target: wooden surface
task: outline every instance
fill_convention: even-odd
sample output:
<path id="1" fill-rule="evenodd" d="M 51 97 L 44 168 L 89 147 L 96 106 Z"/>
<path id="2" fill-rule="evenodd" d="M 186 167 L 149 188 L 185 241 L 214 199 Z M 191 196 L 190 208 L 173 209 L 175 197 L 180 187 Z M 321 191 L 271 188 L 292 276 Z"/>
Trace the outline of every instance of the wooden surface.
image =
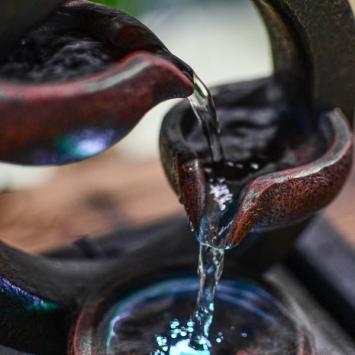
<path id="1" fill-rule="evenodd" d="M 36 188 L 20 191 L 4 193 L 0 196 L 0 239 L 12 245 L 30 252 L 37 252 L 46 250 L 70 243 L 84 236 L 94 236 L 107 233 L 117 228 L 130 225 L 142 225 L 183 212 L 165 178 L 159 161 L 132 163 L 120 158 L 116 152 L 112 152 L 87 162 L 59 168 L 54 176 L 45 183 Z"/>
<path id="2" fill-rule="evenodd" d="M 121 227 L 132 225 L 141 225 L 184 213 L 166 180 L 159 161 L 131 162 L 120 157 L 114 150 L 104 155 L 87 162 L 60 168 L 56 172 L 56 174 L 45 183 L 36 188 L 12 192 L 6 192 L 0 195 L 0 239 L 21 249 L 31 252 L 40 252 L 70 243 L 84 236 L 97 236 Z M 346 188 L 331 207 L 326 212 L 327 216 L 341 233 L 355 246 L 355 174 L 354 172 Z"/>

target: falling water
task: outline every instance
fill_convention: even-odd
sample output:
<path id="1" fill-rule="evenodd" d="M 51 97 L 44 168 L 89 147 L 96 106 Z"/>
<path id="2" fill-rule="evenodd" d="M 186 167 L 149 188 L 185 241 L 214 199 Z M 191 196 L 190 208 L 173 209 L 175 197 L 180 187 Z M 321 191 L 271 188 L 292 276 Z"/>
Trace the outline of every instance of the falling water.
<path id="1" fill-rule="evenodd" d="M 210 330 L 214 315 L 216 290 L 223 272 L 225 249 L 227 248 L 226 239 L 231 222 L 226 216 L 234 214 L 228 213 L 233 206 L 233 196 L 224 178 L 214 176 L 213 167 L 207 176 L 206 207 L 197 236 L 200 243 L 200 248 L 198 268 L 198 273 L 200 280 L 200 286 L 195 310 L 186 325 L 177 320 L 173 320 L 171 326 L 173 338 L 157 336 L 158 350 L 152 354 L 156 355 L 210 355 L 212 350 L 212 343 L 210 339 Z M 209 148 L 211 166 L 224 164 L 225 158 L 220 138 L 221 130 L 213 98 L 208 89 L 195 73 L 194 78 L 195 93 L 189 98 L 193 110 L 201 126 Z M 222 333 L 219 341 L 223 339 Z"/>
<path id="2" fill-rule="evenodd" d="M 196 307 L 186 329 L 190 329 L 188 342 L 184 339 L 176 343 L 179 346 L 184 345 L 182 350 L 175 352 L 176 345 L 168 348 L 169 354 L 190 354 L 209 355 L 212 348 L 212 344 L 210 340 L 210 328 L 213 320 L 215 305 L 215 297 L 217 286 L 222 275 L 224 265 L 225 243 L 219 230 L 219 220 L 229 204 L 232 202 L 232 195 L 229 190 L 227 185 L 223 179 L 211 179 L 207 193 L 207 205 L 205 213 L 205 222 L 215 227 L 207 232 L 202 225 L 198 233 L 200 248 L 198 270 L 200 281 L 200 285 Z M 209 147 L 210 155 L 212 164 L 219 163 L 224 161 L 224 154 L 220 139 L 221 129 L 213 98 L 208 89 L 195 73 L 194 78 L 194 84 L 195 90 L 193 95 L 189 99 L 193 110 L 201 125 Z"/>
<path id="3" fill-rule="evenodd" d="M 223 149 L 220 140 L 220 136 L 221 132 L 220 125 L 215 106 L 213 98 L 205 84 L 201 80 L 195 73 L 194 75 L 194 87 L 195 89 L 193 95 L 189 98 L 192 108 L 202 127 L 209 146 L 212 161 L 216 163 L 222 161 L 224 157 Z"/>
<path id="4" fill-rule="evenodd" d="M 200 248 L 198 272 L 200 279 L 200 287 L 195 311 L 192 318 L 192 322 L 194 325 L 194 330 L 190 339 L 190 346 L 197 351 L 209 352 L 212 346 L 212 345 L 209 339 L 210 328 L 213 320 L 215 305 L 215 299 L 216 289 L 223 272 L 225 250 L 222 250 L 207 246 L 201 244 Z"/>

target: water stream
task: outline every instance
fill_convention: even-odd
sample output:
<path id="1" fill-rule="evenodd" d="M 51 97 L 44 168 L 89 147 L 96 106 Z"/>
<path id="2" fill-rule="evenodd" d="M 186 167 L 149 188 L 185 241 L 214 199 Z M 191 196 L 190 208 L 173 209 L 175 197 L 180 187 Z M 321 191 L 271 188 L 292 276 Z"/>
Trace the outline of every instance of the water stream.
<path id="1" fill-rule="evenodd" d="M 192 322 L 194 325 L 194 330 L 192 333 L 190 340 L 190 346 L 195 350 L 205 352 L 209 352 L 212 346 L 210 339 L 210 329 L 213 319 L 215 307 L 215 301 L 216 289 L 223 272 L 225 250 L 217 249 L 209 246 L 201 245 L 200 247 L 198 271 L 200 282 L 200 287 L 195 311 L 192 317 Z"/>
<path id="2" fill-rule="evenodd" d="M 219 228 L 220 224 L 218 220 L 222 215 L 227 206 L 232 200 L 232 195 L 223 179 L 212 179 L 208 185 L 207 198 L 206 209 L 204 218 L 208 220 L 215 219 L 214 223 L 207 223 L 218 228 L 207 231 L 202 224 L 198 231 L 198 238 L 200 242 L 200 247 L 198 267 L 198 273 L 200 281 L 200 287 L 198 295 L 196 307 L 191 321 L 195 328 L 190 337 L 190 347 L 196 351 L 208 354 L 212 346 L 210 339 L 210 328 L 213 321 L 215 306 L 215 296 L 217 287 L 223 272 L 225 250 L 226 242 L 221 238 Z M 191 106 L 203 129 L 204 134 L 207 140 L 210 152 L 212 164 L 217 164 L 224 161 L 224 153 L 220 138 L 221 131 L 220 124 L 213 98 L 207 87 L 195 73 L 194 78 L 195 92 L 190 98 Z"/>
<path id="3" fill-rule="evenodd" d="M 191 106 L 203 129 L 204 135 L 207 140 L 210 151 L 211 161 L 217 163 L 224 160 L 224 156 L 223 148 L 220 141 L 221 129 L 214 102 L 213 97 L 207 87 L 195 73 L 194 75 L 194 92 L 189 99 Z"/>
<path id="4" fill-rule="evenodd" d="M 210 330 L 214 315 L 215 307 L 215 298 L 217 287 L 223 272 L 225 251 L 227 246 L 225 237 L 230 221 L 224 221 L 224 216 L 227 209 L 233 205 L 233 196 L 224 178 L 215 177 L 211 168 L 206 191 L 206 208 L 204 217 L 197 232 L 197 236 L 200 243 L 198 270 L 200 285 L 195 309 L 187 325 L 181 325 L 178 320 L 174 320 L 172 324 L 176 337 L 170 338 L 158 336 L 157 342 L 160 347 L 153 355 L 160 355 L 164 354 L 175 355 L 211 355 L 212 343 L 210 339 Z M 195 73 L 194 78 L 195 92 L 189 99 L 192 108 L 203 130 L 204 135 L 207 141 L 212 165 L 224 164 L 224 154 L 220 139 L 221 129 L 213 98 L 206 86 Z M 223 334 L 220 339 L 222 342 Z"/>

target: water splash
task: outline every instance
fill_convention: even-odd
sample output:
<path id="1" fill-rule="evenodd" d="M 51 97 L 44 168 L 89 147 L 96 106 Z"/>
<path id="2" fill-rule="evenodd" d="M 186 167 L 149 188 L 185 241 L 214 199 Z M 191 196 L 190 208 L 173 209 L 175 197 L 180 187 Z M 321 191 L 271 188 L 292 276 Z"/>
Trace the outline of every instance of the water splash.
<path id="1" fill-rule="evenodd" d="M 195 324 L 191 319 L 185 324 L 181 324 L 178 319 L 174 319 L 170 324 L 170 331 L 168 336 L 156 336 L 156 342 L 159 348 L 159 349 L 153 352 L 152 355 L 210 355 L 210 349 L 198 349 L 194 348 L 191 344 L 191 338 L 193 336 L 195 329 Z"/>
<path id="2" fill-rule="evenodd" d="M 196 307 L 191 319 L 185 324 L 181 324 L 178 319 L 174 319 L 170 324 L 169 336 L 156 335 L 156 341 L 159 348 L 151 354 L 154 355 L 211 355 L 212 343 L 210 340 L 210 328 L 214 317 L 216 289 L 223 272 L 224 260 L 224 251 L 201 245 L 200 247 L 198 272 L 200 280 L 199 292 Z M 215 341 L 219 343 L 223 341 L 223 335 L 221 333 Z"/>
<path id="3" fill-rule="evenodd" d="M 200 244 L 222 250 L 229 249 L 228 239 L 237 207 L 233 194 L 224 178 L 210 178 L 206 186 L 207 191 L 205 196 L 206 206 L 197 231 L 197 237 Z"/>
<path id="4" fill-rule="evenodd" d="M 161 355 L 165 354 L 174 355 L 211 355 L 212 344 L 210 337 L 210 329 L 213 319 L 215 307 L 215 299 L 216 289 L 222 274 L 224 265 L 225 235 L 220 226 L 221 215 L 227 212 L 233 200 L 233 196 L 224 180 L 219 179 L 218 181 L 211 180 L 208 185 L 206 211 L 198 232 L 198 238 L 200 242 L 200 248 L 198 270 L 200 285 L 196 307 L 191 319 L 186 326 L 182 327 L 175 326 L 170 337 L 181 339 L 171 347 L 167 338 L 157 337 L 157 342 L 160 347 L 153 355 Z M 220 139 L 221 129 L 213 98 L 208 89 L 198 76 L 194 73 L 194 93 L 189 99 L 193 110 L 201 125 L 209 147 L 212 163 L 224 162 L 224 154 Z M 179 321 L 174 321 L 171 325 L 178 325 Z M 222 341 L 223 337 L 218 340 Z"/>

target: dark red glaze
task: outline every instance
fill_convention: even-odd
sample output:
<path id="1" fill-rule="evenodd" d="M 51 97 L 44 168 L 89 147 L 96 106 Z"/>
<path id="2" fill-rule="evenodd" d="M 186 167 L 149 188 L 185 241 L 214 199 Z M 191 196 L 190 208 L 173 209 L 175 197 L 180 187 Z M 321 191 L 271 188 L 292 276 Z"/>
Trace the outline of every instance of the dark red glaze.
<path id="1" fill-rule="evenodd" d="M 206 183 L 204 170 L 202 169 L 200 161 L 196 159 L 180 164 L 181 167 L 178 176 L 178 182 L 179 190 L 181 193 L 181 200 L 183 203 L 187 213 L 193 226 L 198 226 L 199 220 L 203 214 L 205 205 L 205 192 L 204 188 Z"/>
<path id="2" fill-rule="evenodd" d="M 192 83 L 184 73 L 173 63 L 175 59 L 160 42 L 151 32 L 138 22 L 123 14 L 117 17 L 117 13 L 101 6 L 81 1 L 73 1 L 66 5 L 78 16 L 78 21 L 86 25 L 85 21 L 103 25 L 100 35 L 114 45 L 120 57 L 116 62 L 98 73 L 64 82 L 56 82 L 37 84 L 0 81 L 0 126 L 0 160 L 13 163 L 42 165 L 40 161 L 33 161 L 23 158 L 27 150 L 33 147 L 44 146 L 74 130 L 88 127 L 101 127 L 113 129 L 119 132 L 118 140 L 127 134 L 138 122 L 147 111 L 162 101 L 173 98 L 189 96 L 193 90 Z M 133 35 L 132 44 L 128 45 Z M 52 163 L 44 161 L 44 165 Z M 125 51 L 120 47 L 125 45 Z"/>
<path id="3" fill-rule="evenodd" d="M 348 125 L 340 110 L 334 110 L 321 119 L 329 119 L 331 128 L 334 136 L 327 152 L 317 160 L 308 164 L 262 176 L 250 183 L 246 188 L 242 196 L 234 221 L 230 240 L 230 244 L 238 244 L 252 228 L 258 225 L 272 227 L 290 224 L 313 214 L 324 208 L 333 201 L 343 187 L 350 172 L 352 163 L 352 136 Z"/>

